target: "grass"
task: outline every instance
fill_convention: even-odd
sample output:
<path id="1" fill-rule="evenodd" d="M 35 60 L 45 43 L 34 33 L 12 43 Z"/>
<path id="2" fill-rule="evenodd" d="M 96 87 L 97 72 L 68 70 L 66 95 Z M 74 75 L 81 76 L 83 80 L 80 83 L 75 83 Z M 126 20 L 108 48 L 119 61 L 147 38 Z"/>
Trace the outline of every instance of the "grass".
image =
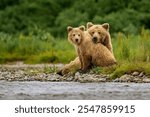
<path id="1" fill-rule="evenodd" d="M 98 67 L 92 69 L 93 72 L 98 74 L 101 73 L 106 74 L 110 74 L 110 78 L 113 79 L 118 78 L 125 74 L 130 74 L 134 72 L 134 71 L 143 72 L 147 75 L 150 75 L 150 63 L 144 62 L 136 62 L 138 63 L 134 62 L 132 63 L 130 62 L 126 62 L 122 63 L 119 63 L 119 64 L 115 66 L 109 67 L 104 68 Z"/>
<path id="2" fill-rule="evenodd" d="M 114 49 L 114 53 L 118 60 L 121 61 L 138 62 L 138 61 L 141 62 L 141 61 L 144 62 L 150 62 L 150 31 L 148 30 L 146 30 L 142 29 L 141 34 L 135 36 L 131 35 L 126 36 L 121 33 L 118 33 L 117 37 L 116 35 L 116 39 L 113 39 Z"/>
<path id="3" fill-rule="evenodd" d="M 75 58 L 76 54 L 74 50 L 74 47 L 72 47 L 67 40 L 68 39 L 59 39 L 61 38 L 54 39 L 49 33 L 43 32 L 42 33 L 38 33 L 38 35 L 32 34 L 26 35 L 26 36 L 22 34 L 16 36 L 12 35 L 9 35 L 4 33 L 0 33 L 0 64 L 12 61 L 16 61 L 20 60 L 25 62 L 26 63 L 31 63 L 29 64 L 36 63 L 57 63 L 61 62 L 66 63 L 70 61 Z"/>
<path id="4" fill-rule="evenodd" d="M 66 40 L 68 39 L 59 38 L 55 38 L 48 33 L 41 30 L 40 30 L 35 34 L 31 33 L 28 35 L 22 35 L 24 34 L 16 35 L 9 35 L 5 33 L 0 32 L 0 63 L 3 64 L 13 61 L 23 61 L 26 63 L 34 64 L 39 63 L 67 63 L 74 59 L 76 57 L 76 53 L 74 47 Z M 115 56 L 118 62 L 118 65 L 112 67 L 106 68 L 101 68 L 97 67 L 92 70 L 96 73 L 102 73 L 111 74 L 112 78 L 115 78 L 120 76 L 126 73 L 134 71 L 144 71 L 145 73 L 150 75 L 150 30 L 148 30 L 142 29 L 140 34 L 136 35 L 124 35 L 123 33 L 119 33 L 115 35 L 112 39 L 113 49 Z"/>

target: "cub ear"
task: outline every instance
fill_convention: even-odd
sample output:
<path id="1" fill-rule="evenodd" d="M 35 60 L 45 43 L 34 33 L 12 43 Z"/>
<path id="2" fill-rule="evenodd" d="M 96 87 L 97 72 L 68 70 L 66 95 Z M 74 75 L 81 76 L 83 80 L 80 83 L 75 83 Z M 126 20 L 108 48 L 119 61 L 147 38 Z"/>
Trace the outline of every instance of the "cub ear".
<path id="1" fill-rule="evenodd" d="M 69 32 L 74 29 L 72 28 L 74 27 L 69 26 L 67 28 L 68 33 Z"/>
<path id="2" fill-rule="evenodd" d="M 85 26 L 81 25 L 83 26 L 81 26 L 78 28 L 82 31 L 85 31 Z"/>
<path id="3" fill-rule="evenodd" d="M 88 29 L 94 25 L 92 22 L 88 22 L 87 25 L 87 29 Z"/>
<path id="4" fill-rule="evenodd" d="M 102 23 L 102 27 L 106 29 L 108 32 L 109 30 L 109 24 L 108 23 L 104 23 L 103 25 Z"/>

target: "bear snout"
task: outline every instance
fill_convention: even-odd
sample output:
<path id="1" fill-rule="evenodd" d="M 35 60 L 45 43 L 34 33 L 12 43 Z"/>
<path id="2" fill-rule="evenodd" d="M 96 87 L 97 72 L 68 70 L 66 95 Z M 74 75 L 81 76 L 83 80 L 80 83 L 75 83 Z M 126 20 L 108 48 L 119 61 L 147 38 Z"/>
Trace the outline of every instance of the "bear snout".
<path id="1" fill-rule="evenodd" d="M 93 37 L 92 40 L 94 43 L 97 43 L 97 37 Z"/>
<path id="2" fill-rule="evenodd" d="M 77 43 L 79 39 L 76 38 L 75 40 Z"/>

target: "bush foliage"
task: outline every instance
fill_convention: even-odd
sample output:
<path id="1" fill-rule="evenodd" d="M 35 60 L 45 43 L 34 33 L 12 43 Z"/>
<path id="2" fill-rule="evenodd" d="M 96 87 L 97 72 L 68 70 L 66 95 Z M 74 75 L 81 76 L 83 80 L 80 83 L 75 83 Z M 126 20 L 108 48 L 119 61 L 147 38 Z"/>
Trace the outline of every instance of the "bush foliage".
<path id="1" fill-rule="evenodd" d="M 22 32 L 22 33 L 27 34 L 29 34 L 32 30 L 32 32 L 36 32 L 36 28 L 38 28 L 49 32 L 54 36 L 62 36 L 66 35 L 66 28 L 68 25 L 77 26 L 81 25 L 81 24 L 85 25 L 87 21 L 91 21 L 95 23 L 102 23 L 106 22 L 110 23 L 111 27 L 111 32 L 114 33 L 118 32 L 123 32 L 129 34 L 137 34 L 141 29 L 141 27 L 150 28 L 150 10 L 149 8 L 150 4 L 149 0 L 32 0 L 34 1 L 28 0 L 0 0 L 0 31 L 2 32 L 14 34 Z"/>

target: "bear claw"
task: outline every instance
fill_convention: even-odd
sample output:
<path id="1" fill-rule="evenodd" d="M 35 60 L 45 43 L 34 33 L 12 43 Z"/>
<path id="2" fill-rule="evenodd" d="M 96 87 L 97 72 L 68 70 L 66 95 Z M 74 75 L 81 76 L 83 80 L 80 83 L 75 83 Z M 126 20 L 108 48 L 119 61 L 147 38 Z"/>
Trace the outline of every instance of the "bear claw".
<path id="1" fill-rule="evenodd" d="M 58 72 L 57 70 L 57 74 L 63 76 L 62 71 L 63 70 L 59 70 Z"/>

